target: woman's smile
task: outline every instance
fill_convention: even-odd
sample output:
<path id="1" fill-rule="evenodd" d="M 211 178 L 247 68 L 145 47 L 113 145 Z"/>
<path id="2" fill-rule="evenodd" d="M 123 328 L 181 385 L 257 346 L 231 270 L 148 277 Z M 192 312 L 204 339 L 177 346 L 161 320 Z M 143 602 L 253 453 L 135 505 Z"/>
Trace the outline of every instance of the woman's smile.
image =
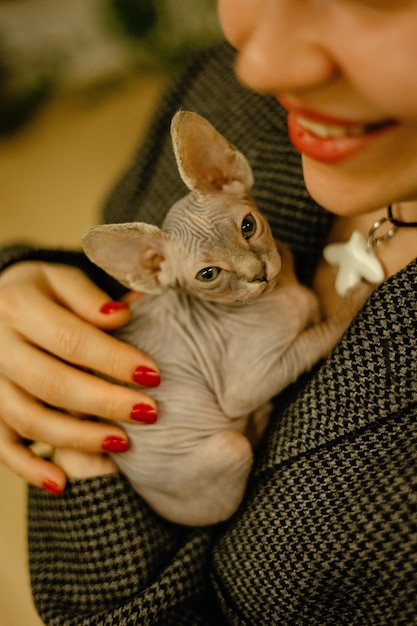
<path id="1" fill-rule="evenodd" d="M 369 144 L 389 132 L 398 125 L 394 120 L 385 120 L 370 122 L 362 122 L 346 120 L 335 118 L 295 106 L 285 99 L 280 99 L 281 104 L 288 112 L 288 126 L 290 138 L 297 150 L 306 156 L 319 162 L 332 164 L 346 160 L 365 149 Z"/>

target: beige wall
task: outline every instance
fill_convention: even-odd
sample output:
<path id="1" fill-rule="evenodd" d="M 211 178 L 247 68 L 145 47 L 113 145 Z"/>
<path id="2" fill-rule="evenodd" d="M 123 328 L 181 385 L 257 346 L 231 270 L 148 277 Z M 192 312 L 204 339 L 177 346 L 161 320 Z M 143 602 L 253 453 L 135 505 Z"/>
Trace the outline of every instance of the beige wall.
<path id="1" fill-rule="evenodd" d="M 135 149 L 166 80 L 164 76 L 147 75 L 133 79 L 104 95 L 92 98 L 74 94 L 60 97 L 49 103 L 31 125 L 12 137 L 0 140 L 0 245 L 15 240 L 30 240 L 50 245 L 78 246 L 81 233 L 99 219 L 99 208 L 102 200 L 128 162 Z M 32 605 L 29 588 L 26 560 L 25 483 L 0 464 L 0 626 L 37 626 L 41 623 Z"/>

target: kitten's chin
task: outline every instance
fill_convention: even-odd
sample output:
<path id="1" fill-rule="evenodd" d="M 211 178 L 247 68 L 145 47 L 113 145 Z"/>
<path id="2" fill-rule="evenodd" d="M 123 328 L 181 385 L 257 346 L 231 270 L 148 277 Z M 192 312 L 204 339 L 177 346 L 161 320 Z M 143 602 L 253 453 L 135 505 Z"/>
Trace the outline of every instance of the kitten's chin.
<path id="1" fill-rule="evenodd" d="M 275 278 L 264 282 L 262 285 L 262 289 L 258 296 L 267 294 L 268 293 L 274 289 L 277 283 L 278 277 L 275 277 Z"/>
<path id="2" fill-rule="evenodd" d="M 252 282 L 250 292 L 247 293 L 245 297 L 241 299 L 241 303 L 246 304 L 250 304 L 261 296 L 266 294 L 270 292 L 276 285 L 277 279 L 272 280 L 264 281 L 257 283 L 256 288 Z"/>

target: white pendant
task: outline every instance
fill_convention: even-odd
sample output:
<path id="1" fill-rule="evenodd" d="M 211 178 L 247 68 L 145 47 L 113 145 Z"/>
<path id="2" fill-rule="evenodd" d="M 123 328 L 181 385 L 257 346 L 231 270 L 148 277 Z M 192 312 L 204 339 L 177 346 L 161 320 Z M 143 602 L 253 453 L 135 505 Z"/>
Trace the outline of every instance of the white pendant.
<path id="1" fill-rule="evenodd" d="M 383 267 L 363 236 L 359 231 L 354 231 L 349 241 L 344 243 L 338 243 L 330 244 L 324 248 L 323 253 L 324 258 L 328 263 L 339 267 L 335 285 L 336 291 L 340 296 L 344 296 L 347 292 L 358 284 L 363 278 L 369 282 L 378 284 L 384 280 L 384 272 Z"/>

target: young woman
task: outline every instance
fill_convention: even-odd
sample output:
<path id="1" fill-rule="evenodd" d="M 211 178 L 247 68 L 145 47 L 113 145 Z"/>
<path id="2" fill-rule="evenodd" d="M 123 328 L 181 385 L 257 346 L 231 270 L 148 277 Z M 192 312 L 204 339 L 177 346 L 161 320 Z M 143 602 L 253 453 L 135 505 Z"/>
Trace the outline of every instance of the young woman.
<path id="1" fill-rule="evenodd" d="M 219 0 L 224 33 L 238 53 L 225 44 L 198 56 L 167 94 L 133 165 L 111 196 L 103 214 L 106 221 L 139 220 L 159 223 L 174 199 L 183 193 L 171 155 L 168 123 L 178 107 L 203 114 L 250 158 L 256 178 L 254 196 L 270 221 L 276 236 L 291 246 L 300 278 L 319 292 L 326 314 L 338 306 L 337 269 L 321 257 L 326 244 L 352 241 L 353 232 L 361 233 L 353 255 L 343 253 L 342 266 L 359 281 L 364 268 L 356 262 L 370 243 L 382 279 L 330 357 L 277 398 L 275 413 L 257 457 L 243 504 L 233 519 L 218 528 L 189 529 L 169 524 L 154 514 L 99 452 L 114 449 L 122 454 L 128 443 L 121 428 L 72 418 L 71 411 L 127 420 L 135 403 L 153 403 L 151 391 L 126 389 L 94 378 L 84 371 L 93 368 L 122 381 L 135 381 L 146 388 L 158 383 L 157 363 L 101 332 L 126 322 L 129 310 L 115 301 L 124 293 L 90 266 L 80 254 L 14 248 L 4 251 L 0 291 L 0 458 L 32 483 L 29 508 L 30 560 L 34 597 L 42 618 L 49 624 L 311 624 L 412 624 L 417 614 L 417 404 L 415 287 L 417 274 L 417 77 L 417 2 L 409 0 Z M 25 440 L 43 440 L 58 447 L 55 464 L 32 457 Z M 67 453 L 77 447 L 90 455 L 83 466 Z"/>

